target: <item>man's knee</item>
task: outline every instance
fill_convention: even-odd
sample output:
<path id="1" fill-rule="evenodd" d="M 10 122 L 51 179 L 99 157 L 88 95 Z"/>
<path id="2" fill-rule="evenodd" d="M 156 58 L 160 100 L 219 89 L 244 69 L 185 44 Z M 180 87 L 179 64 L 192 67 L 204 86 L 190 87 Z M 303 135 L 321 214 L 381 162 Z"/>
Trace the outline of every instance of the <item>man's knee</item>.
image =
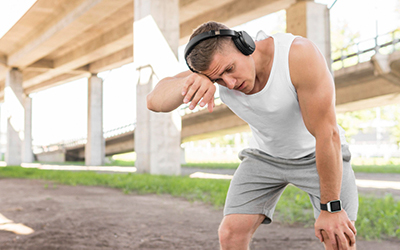
<path id="1" fill-rule="evenodd" d="M 238 246 L 240 245 L 245 246 L 249 244 L 252 236 L 258 227 L 264 219 L 263 215 L 228 215 L 222 221 L 218 231 L 219 238 L 222 248 L 230 246 Z"/>
<path id="2" fill-rule="evenodd" d="M 218 231 L 219 239 L 221 246 L 228 246 L 238 241 L 241 242 L 249 242 L 251 237 L 251 234 L 250 229 L 244 227 L 240 227 L 240 225 L 230 223 L 222 222 L 220 226 Z"/>
<path id="3" fill-rule="evenodd" d="M 332 244 L 327 233 L 323 230 L 322 229 L 321 233 L 323 237 L 323 242 L 326 250 L 335 249 L 339 249 L 337 244 L 336 246 L 332 245 Z"/>

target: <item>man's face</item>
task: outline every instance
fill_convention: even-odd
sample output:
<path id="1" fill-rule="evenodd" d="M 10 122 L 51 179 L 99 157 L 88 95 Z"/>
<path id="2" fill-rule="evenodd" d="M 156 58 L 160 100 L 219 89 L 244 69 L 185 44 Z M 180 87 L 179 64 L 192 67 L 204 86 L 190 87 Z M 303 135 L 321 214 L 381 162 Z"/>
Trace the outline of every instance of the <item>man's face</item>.
<path id="1" fill-rule="evenodd" d="M 201 72 L 205 75 L 212 81 L 216 82 L 221 85 L 234 90 L 240 91 L 246 94 L 250 94 L 254 87 L 255 77 L 255 69 L 254 62 L 251 56 L 246 56 L 244 55 L 234 47 L 230 44 L 226 44 L 224 47 L 222 52 L 217 52 L 214 56 L 209 68 L 205 71 Z"/>

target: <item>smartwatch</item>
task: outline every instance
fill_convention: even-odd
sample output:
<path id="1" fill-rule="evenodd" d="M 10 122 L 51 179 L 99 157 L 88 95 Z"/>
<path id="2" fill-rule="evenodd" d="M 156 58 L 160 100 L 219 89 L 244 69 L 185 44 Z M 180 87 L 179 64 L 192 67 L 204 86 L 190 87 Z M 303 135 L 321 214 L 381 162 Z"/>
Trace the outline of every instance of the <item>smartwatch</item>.
<path id="1" fill-rule="evenodd" d="M 327 211 L 331 213 L 339 212 L 342 211 L 342 204 L 341 200 L 334 200 L 324 204 L 320 203 L 320 206 L 321 210 Z"/>

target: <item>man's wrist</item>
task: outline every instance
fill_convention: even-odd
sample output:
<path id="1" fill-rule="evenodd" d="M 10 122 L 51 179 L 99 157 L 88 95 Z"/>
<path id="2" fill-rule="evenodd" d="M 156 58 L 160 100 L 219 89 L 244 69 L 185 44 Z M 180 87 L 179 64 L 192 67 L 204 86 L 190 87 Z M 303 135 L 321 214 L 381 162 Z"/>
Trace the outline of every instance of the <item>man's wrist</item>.
<path id="1" fill-rule="evenodd" d="M 341 200 L 333 200 L 326 203 L 320 203 L 320 207 L 322 211 L 327 211 L 331 213 L 339 212 L 342 211 L 342 204 Z"/>

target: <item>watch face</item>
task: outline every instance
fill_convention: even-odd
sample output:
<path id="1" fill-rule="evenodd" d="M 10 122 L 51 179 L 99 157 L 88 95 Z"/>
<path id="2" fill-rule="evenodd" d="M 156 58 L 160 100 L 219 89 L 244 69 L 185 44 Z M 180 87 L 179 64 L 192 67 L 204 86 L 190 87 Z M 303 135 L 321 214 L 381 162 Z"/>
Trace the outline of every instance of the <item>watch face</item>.
<path id="1" fill-rule="evenodd" d="M 331 203 L 330 201 L 331 210 L 332 212 L 341 211 L 341 206 L 340 201 L 332 201 Z"/>

